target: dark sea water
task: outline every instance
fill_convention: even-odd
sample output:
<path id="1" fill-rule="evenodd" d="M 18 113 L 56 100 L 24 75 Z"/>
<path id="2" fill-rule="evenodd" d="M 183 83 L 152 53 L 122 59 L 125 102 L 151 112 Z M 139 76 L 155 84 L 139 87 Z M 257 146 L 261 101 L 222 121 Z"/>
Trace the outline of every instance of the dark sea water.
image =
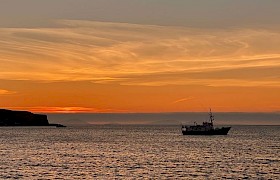
<path id="1" fill-rule="evenodd" d="M 182 136 L 180 130 L 180 126 L 116 126 L 108 125 L 106 126 L 72 127 L 62 128 L 52 128 L 26 127 L 16 128 L 10 127 L 0 128 L 0 179 L 280 179 L 280 126 L 233 126 L 228 136 Z"/>

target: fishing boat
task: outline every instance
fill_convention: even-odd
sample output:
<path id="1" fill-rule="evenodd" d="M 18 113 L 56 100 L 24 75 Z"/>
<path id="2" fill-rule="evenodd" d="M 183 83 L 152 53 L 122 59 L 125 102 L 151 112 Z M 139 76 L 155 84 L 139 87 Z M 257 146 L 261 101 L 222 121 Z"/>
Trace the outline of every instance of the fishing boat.
<path id="1" fill-rule="evenodd" d="M 212 113 L 211 109 L 210 108 L 209 116 L 209 120 L 205 122 L 204 121 L 202 125 L 197 125 L 196 123 L 192 126 L 182 125 L 182 134 L 185 135 L 227 135 L 231 127 L 222 127 L 220 128 L 216 127 L 216 128 L 213 126 L 214 116 Z"/>

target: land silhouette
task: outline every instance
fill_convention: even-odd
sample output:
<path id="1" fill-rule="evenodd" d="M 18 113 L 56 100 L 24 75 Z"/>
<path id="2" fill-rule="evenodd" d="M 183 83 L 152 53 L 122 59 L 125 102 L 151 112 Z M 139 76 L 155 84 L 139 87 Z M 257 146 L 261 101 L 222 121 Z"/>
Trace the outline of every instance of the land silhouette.
<path id="1" fill-rule="evenodd" d="M 49 123 L 47 115 L 41 114 L 35 114 L 31 112 L 27 111 L 16 111 L 5 109 L 0 109 L 0 126 L 50 126 L 61 127 L 65 127 L 64 125 L 60 124 L 53 124 Z"/>

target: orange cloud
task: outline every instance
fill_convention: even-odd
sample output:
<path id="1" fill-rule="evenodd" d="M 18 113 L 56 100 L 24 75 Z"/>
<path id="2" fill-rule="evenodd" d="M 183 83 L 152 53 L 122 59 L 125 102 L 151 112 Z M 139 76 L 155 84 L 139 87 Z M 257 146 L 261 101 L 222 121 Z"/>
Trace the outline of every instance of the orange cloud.
<path id="1" fill-rule="evenodd" d="M 63 20 L 59 22 L 59 26 L 47 28 L 0 28 L 0 40 L 1 44 L 0 53 L 0 80 L 2 89 L 12 89 L 17 92 L 17 96 L 5 96 L 12 93 L 8 90 L 0 90 L 2 106 L 16 107 L 37 112 L 63 112 L 67 113 L 84 112 L 144 112 L 201 111 L 201 106 L 195 99 L 189 103 L 180 103 L 191 99 L 181 97 L 195 97 L 204 102 L 209 102 L 208 107 L 212 107 L 218 111 L 270 111 L 275 110 L 279 107 L 280 57 L 280 36 L 278 27 L 242 29 L 237 28 L 219 29 L 197 29 L 182 27 L 143 25 L 104 22 Z"/>
<path id="2" fill-rule="evenodd" d="M 179 103 L 191 100 L 196 99 L 193 97 L 189 97 L 185 98 L 182 98 L 177 100 L 171 103 L 174 104 Z"/>
<path id="3" fill-rule="evenodd" d="M 6 95 L 15 94 L 16 92 L 2 89 L 0 89 L 0 95 Z"/>
<path id="4" fill-rule="evenodd" d="M 1 46 L 0 52 L 1 56 L 0 79 L 51 81 L 92 81 L 96 83 L 115 83 L 127 85 L 144 85 L 151 86 L 200 84 L 204 86 L 207 79 L 207 73 L 236 69 L 255 68 L 254 74 L 258 74 L 260 68 L 280 68 L 280 49 L 278 45 L 280 41 L 279 29 L 217 29 L 213 30 L 205 29 L 196 29 L 181 27 L 160 26 L 102 22 L 62 20 L 60 28 L 35 28 L 31 29 L 21 28 L 0 28 Z M 172 78 L 158 79 L 157 74 L 169 74 L 178 72 L 199 73 L 205 73 L 204 79 L 181 76 L 177 76 L 176 81 Z M 266 80 L 253 79 L 257 83 L 250 83 L 251 85 L 274 86 L 279 79 L 279 72 L 271 72 Z M 220 74 L 220 81 L 232 81 L 236 86 L 244 84 L 244 79 L 239 77 L 225 78 Z M 133 77 L 149 75 L 150 78 L 142 81 Z M 213 85 L 220 86 L 220 83 Z M 224 86 L 229 85 L 224 82 Z M 216 82 L 212 81 L 211 85 Z"/>

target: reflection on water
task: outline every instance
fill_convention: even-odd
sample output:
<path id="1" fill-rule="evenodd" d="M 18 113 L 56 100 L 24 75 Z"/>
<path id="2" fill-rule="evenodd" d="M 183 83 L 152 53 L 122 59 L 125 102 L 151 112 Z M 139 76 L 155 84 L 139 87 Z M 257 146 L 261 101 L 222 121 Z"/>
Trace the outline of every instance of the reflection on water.
<path id="1" fill-rule="evenodd" d="M 137 179 L 141 178 L 164 179 L 191 179 L 195 178 L 202 179 L 215 179 L 219 178 L 236 179 L 241 178 L 256 179 L 260 178 L 269 179 L 278 179 L 280 176 L 280 126 L 236 126 L 232 128 L 227 136 L 182 136 L 180 130 L 180 126 L 97 126 L 93 127 L 45 128 L 0 128 L 0 179 L 14 178 L 27 179 L 38 179 L 42 178 L 57 179 L 109 179 L 113 178 L 124 179 Z"/>

